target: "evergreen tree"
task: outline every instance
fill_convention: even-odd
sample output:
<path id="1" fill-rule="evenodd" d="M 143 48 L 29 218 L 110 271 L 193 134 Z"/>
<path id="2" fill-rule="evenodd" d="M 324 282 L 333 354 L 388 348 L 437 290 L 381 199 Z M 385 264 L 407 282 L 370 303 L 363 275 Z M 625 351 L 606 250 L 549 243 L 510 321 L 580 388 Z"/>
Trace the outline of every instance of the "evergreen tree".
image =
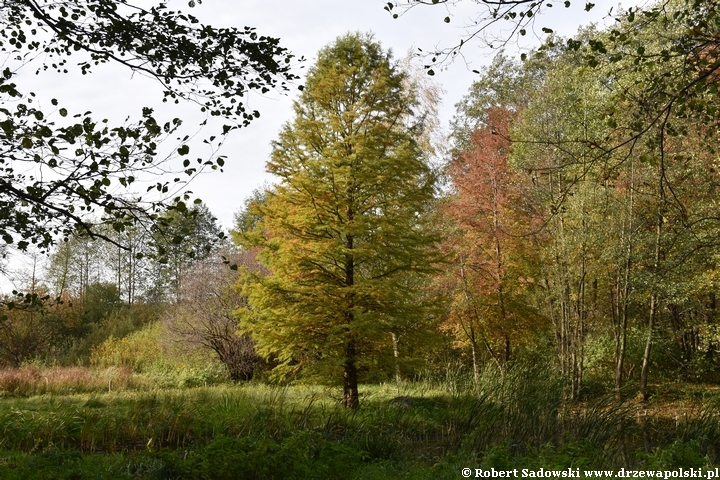
<path id="1" fill-rule="evenodd" d="M 250 307 L 240 310 L 241 326 L 255 336 L 259 352 L 278 361 L 277 373 L 290 374 L 300 371 L 326 379 L 343 379 L 343 399 L 345 407 L 358 407 L 358 376 L 379 369 L 394 373 L 400 362 L 427 332 L 427 305 L 419 298 L 417 278 L 432 271 L 437 261 L 436 238 L 426 227 L 423 215 L 433 201 L 436 178 L 417 141 L 423 130 L 423 119 L 414 115 L 415 97 L 406 77 L 380 45 L 367 35 L 348 34 L 320 52 L 316 65 L 310 70 L 303 93 L 295 106 L 295 120 L 285 125 L 275 145 L 267 169 L 281 180 L 266 196 L 263 204 L 255 204 L 254 213 L 261 219 L 253 230 L 240 236 L 245 247 L 261 247 L 258 257 L 271 273 L 266 276 L 247 272 L 244 285 Z"/>

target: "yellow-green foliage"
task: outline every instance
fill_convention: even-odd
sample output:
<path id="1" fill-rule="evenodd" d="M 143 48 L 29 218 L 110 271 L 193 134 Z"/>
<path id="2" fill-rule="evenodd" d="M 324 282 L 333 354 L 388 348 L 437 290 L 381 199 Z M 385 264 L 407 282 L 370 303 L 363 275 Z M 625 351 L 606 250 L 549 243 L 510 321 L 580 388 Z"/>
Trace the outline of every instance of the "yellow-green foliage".
<path id="1" fill-rule="evenodd" d="M 165 337 L 165 328 L 160 322 L 150 324 L 143 329 L 120 339 L 110 337 L 91 352 L 91 364 L 97 367 L 125 366 L 130 368 L 135 372 L 151 377 L 155 385 L 167 387 L 181 387 L 220 383 L 229 381 L 226 367 L 206 352 L 199 350 L 186 351 L 163 341 Z"/>
<path id="2" fill-rule="evenodd" d="M 152 323 L 143 329 L 122 338 L 117 339 L 112 335 L 104 342 L 91 351 L 91 364 L 98 367 L 121 366 L 127 366 L 137 372 L 147 371 L 152 365 L 160 362 L 164 356 L 159 341 L 163 328 L 160 323 Z"/>
<path id="3" fill-rule="evenodd" d="M 267 169 L 280 180 L 266 195 L 265 203 L 251 206 L 250 214 L 262 219 L 252 231 L 237 237 L 245 247 L 259 247 L 258 259 L 271 274 L 264 276 L 248 273 L 242 284 L 250 306 L 237 311 L 242 329 L 252 334 L 259 353 L 278 362 L 273 373 L 295 379 L 298 373 L 315 381 L 343 382 L 348 406 L 357 406 L 357 379 L 368 380 L 367 371 L 386 379 L 412 360 L 417 346 L 425 344 L 433 327 L 429 320 L 430 304 L 421 295 L 424 280 L 441 258 L 435 247 L 440 238 L 426 225 L 424 216 L 433 202 L 436 177 L 416 139 L 422 132 L 422 120 L 412 114 L 416 106 L 414 91 L 406 86 L 406 75 L 397 68 L 389 53 L 369 36 L 353 34 L 342 37 L 319 53 L 316 65 L 309 71 L 306 87 L 295 107 L 295 119 L 285 125 L 274 147 Z"/>

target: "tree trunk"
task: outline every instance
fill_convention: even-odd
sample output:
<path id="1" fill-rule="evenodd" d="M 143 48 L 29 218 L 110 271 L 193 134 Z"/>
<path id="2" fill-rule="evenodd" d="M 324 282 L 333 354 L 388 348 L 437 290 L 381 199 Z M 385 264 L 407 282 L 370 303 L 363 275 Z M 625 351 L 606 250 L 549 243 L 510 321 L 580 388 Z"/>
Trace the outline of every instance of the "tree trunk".
<path id="1" fill-rule="evenodd" d="M 345 407 L 355 409 L 359 407 L 358 381 L 356 359 L 357 353 L 354 335 L 352 329 L 354 321 L 354 294 L 351 292 L 348 297 L 347 309 L 345 313 L 346 329 L 348 339 L 345 348 L 345 356 L 343 378 L 343 403 Z M 354 286 L 354 256 L 347 252 L 345 262 L 345 283 L 348 288 Z M 352 235 L 346 235 L 346 247 L 349 252 L 352 252 L 354 245 L 354 239 Z M 348 220 L 352 220 L 354 215 L 352 209 L 348 207 L 347 212 Z"/>
<path id="2" fill-rule="evenodd" d="M 615 386 L 616 394 L 618 396 L 622 387 L 624 362 L 626 353 L 628 318 L 629 299 L 630 293 L 630 273 L 632 264 L 634 193 L 635 184 L 634 181 L 634 164 L 631 158 L 630 170 L 631 168 L 630 184 L 628 190 L 628 197 L 629 204 L 627 226 L 627 230 L 623 236 L 626 244 L 626 255 L 624 263 L 623 281 L 622 288 L 619 282 L 620 278 L 620 273 L 618 273 L 617 296 L 618 313 L 617 318 L 615 368 Z"/>
<path id="3" fill-rule="evenodd" d="M 615 391 L 618 396 L 622 387 L 624 362 L 626 353 L 627 333 L 628 318 L 627 317 L 627 298 L 623 299 L 623 304 L 620 308 L 616 338 L 615 369 Z M 625 295 L 628 294 L 627 284 L 625 287 Z"/>
<path id="4" fill-rule="evenodd" d="M 657 295 L 653 293 L 651 300 L 648 325 L 645 349 L 644 352 L 640 380 L 640 389 L 643 401 L 645 402 L 649 399 L 650 395 L 647 389 L 650 357 L 653 337 L 653 330 L 655 321 L 657 306 Z"/>
<path id="5" fill-rule="evenodd" d="M 395 366 L 395 380 L 397 385 L 401 384 L 401 376 L 399 360 L 399 351 L 398 344 L 399 342 L 397 334 L 391 331 L 391 335 L 393 344 L 393 351 Z"/>
<path id="6" fill-rule="evenodd" d="M 664 166 L 664 148 L 662 132 L 661 131 L 660 148 L 660 159 L 658 179 L 658 201 L 656 231 L 653 265 L 653 283 L 651 287 L 651 297 L 646 344 L 643 359 L 640 380 L 640 389 L 643 401 L 647 401 L 650 395 L 647 389 L 649 366 L 653 337 L 653 330 L 657 314 L 657 305 L 658 301 L 657 284 L 660 278 L 659 274 L 661 254 L 661 241 L 665 203 L 664 180 L 665 171 Z"/>
<path id="7" fill-rule="evenodd" d="M 474 384 L 476 388 L 479 384 L 479 361 L 476 334 L 473 321 L 469 322 L 469 328 L 466 328 L 460 317 L 460 322 L 463 329 L 470 340 L 472 357 L 472 361 Z M 474 299 L 470 295 L 462 256 L 460 256 L 460 272 L 463 283 L 463 290 L 465 299 L 468 304 L 472 306 L 475 322 L 479 322 L 479 314 Z M 484 342 L 492 359 L 497 362 L 497 359 L 490 345 L 483 336 Z"/>
<path id="8" fill-rule="evenodd" d="M 495 247 L 496 263 L 495 263 L 498 300 L 500 317 L 500 324 L 504 332 L 504 348 L 503 363 L 509 363 L 511 356 L 511 341 L 506 330 L 508 323 L 508 318 L 505 301 L 505 293 L 503 288 L 504 278 L 504 270 L 503 253 L 500 236 L 501 232 L 501 226 L 499 220 L 499 183 L 494 179 L 493 184 L 493 232 L 495 243 Z"/>
<path id="9" fill-rule="evenodd" d="M 343 405 L 347 408 L 357 409 L 359 405 L 358 382 L 356 360 L 356 350 L 354 341 L 350 341 L 346 346 L 345 351 L 344 377 L 343 390 Z"/>

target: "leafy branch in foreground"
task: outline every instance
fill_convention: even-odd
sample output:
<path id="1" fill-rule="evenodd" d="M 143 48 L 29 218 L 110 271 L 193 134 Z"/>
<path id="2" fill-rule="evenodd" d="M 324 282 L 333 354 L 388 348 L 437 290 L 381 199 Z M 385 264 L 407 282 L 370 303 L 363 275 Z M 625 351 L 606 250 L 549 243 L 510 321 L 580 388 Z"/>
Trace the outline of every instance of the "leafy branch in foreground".
<path id="1" fill-rule="evenodd" d="M 93 66 L 103 63 L 114 62 L 157 80 L 163 85 L 165 101 L 183 99 L 195 101 L 211 114 L 240 119 L 244 126 L 259 116 L 257 111 L 248 112 L 241 99 L 250 91 L 255 90 L 265 93 L 272 88 L 288 88 L 287 82 L 298 79 L 291 71 L 293 55 L 279 45 L 278 39 L 257 34 L 254 28 L 216 28 L 202 24 L 194 16 L 170 10 L 164 1 L 149 8 L 124 0 L 76 0 L 69 2 L 50 0 L 5 1 L 0 11 L 3 21 L 0 48 L 22 59 L 42 54 L 47 59 L 39 70 L 53 69 L 67 74 L 69 58 L 77 52 L 90 54 L 81 58 L 78 66 L 83 74 L 90 73 Z"/>
<path id="2" fill-rule="evenodd" d="M 247 110 L 245 99 L 252 90 L 264 93 L 272 89 L 286 89 L 298 77 L 291 72 L 293 56 L 274 38 L 258 35 L 253 28 L 216 28 L 201 24 L 194 16 L 168 9 L 166 2 L 136 5 L 126 0 L 76 0 L 68 2 L 49 0 L 6 1 L 0 7 L 0 50 L 9 57 L 0 79 L 0 235 L 4 243 L 23 251 L 33 244 L 46 251 L 58 237 L 67 238 L 76 231 L 112 242 L 112 238 L 103 233 L 102 224 L 120 232 L 137 221 L 153 223 L 168 201 L 184 183 L 205 168 L 222 169 L 224 157 L 189 159 L 189 136 L 177 138 L 178 146 L 169 154 L 160 154 L 160 144 L 178 131 L 181 120 L 157 121 L 151 107 L 143 107 L 140 119 L 114 128 L 105 120 L 96 120 L 90 112 L 69 117 L 68 110 L 53 98 L 53 112 L 43 111 L 35 100 L 36 93 L 20 92 L 15 79 L 21 69 L 40 61 L 36 74 L 49 70 L 69 74 L 71 57 L 76 56 L 79 73 L 88 74 L 99 64 L 114 63 L 160 82 L 165 102 L 191 101 L 206 115 L 223 117 L 229 121 L 219 133 L 223 136 L 259 117 L 259 112 Z M 159 179 L 142 194 L 132 193 L 140 177 Z M 185 194 L 171 207 L 182 210 L 189 194 Z M 182 166 L 169 166 L 168 161 L 182 158 Z M 174 179 L 166 181 L 159 176 L 174 173 Z M 204 141 L 211 144 L 218 138 L 213 134 Z"/>

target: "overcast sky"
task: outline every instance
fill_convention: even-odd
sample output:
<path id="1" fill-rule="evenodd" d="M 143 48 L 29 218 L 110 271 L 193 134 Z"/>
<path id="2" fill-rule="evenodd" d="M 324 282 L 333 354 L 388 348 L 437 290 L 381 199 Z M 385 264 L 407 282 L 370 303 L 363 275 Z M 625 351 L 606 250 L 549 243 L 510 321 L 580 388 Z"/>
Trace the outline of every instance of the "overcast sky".
<path id="1" fill-rule="evenodd" d="M 319 50 L 347 32 L 372 32 L 385 48 L 391 48 L 396 58 L 403 57 L 412 49 L 432 50 L 435 45 L 448 46 L 458 41 L 463 25 L 477 11 L 478 5 L 472 0 L 465 0 L 449 11 L 445 6 L 419 7 L 396 19 L 383 9 L 387 2 L 379 0 L 310 0 L 302 2 L 286 0 L 205 0 L 195 9 L 188 9 L 186 0 L 170 0 L 171 8 L 188 10 L 204 23 L 219 27 L 256 27 L 258 34 L 279 37 L 282 45 L 299 57 L 306 57 L 305 67 L 297 72 L 301 76 L 314 61 Z M 20 84 L 23 92 L 33 91 L 39 94 L 40 107 L 50 110 L 49 99 L 55 98 L 72 113 L 93 112 L 96 119 L 105 118 L 120 124 L 126 117 L 137 118 L 143 106 L 157 107 L 160 115 L 184 118 L 186 125 L 198 125 L 203 119 L 195 106 L 187 105 L 169 108 L 160 104 L 161 90 L 157 84 L 118 67 L 100 66 L 90 75 L 45 73 L 35 76 L 36 64 L 32 64 L 19 71 Z M 205 201 L 224 228 L 231 228 L 234 214 L 253 190 L 274 179 L 264 171 L 270 151 L 270 142 L 277 136 L 282 124 L 292 119 L 292 103 L 297 91 L 284 95 L 274 92 L 265 96 L 254 94 L 249 98 L 249 108 L 260 110 L 261 116 L 248 127 L 233 132 L 220 153 L 227 157 L 225 173 L 209 172 L 195 179 L 188 188 Z M 454 105 L 467 91 L 475 76 L 470 69 L 480 70 L 489 63 L 494 52 L 474 45 L 464 48 L 465 61 L 457 61 L 435 75 L 435 79 L 446 91 L 441 112 L 441 121 L 445 127 L 454 113 Z M 571 8 L 554 7 L 550 15 L 540 16 L 537 28 L 547 25 L 563 36 L 572 36 L 581 25 L 603 21 L 611 7 L 617 8 L 616 1 L 596 0 L 596 7 L 589 13 L 584 11 L 584 1 L 573 0 Z M 211 151 L 193 147 L 192 157 L 211 155 Z M 442 21 L 449 13 L 451 17 L 450 24 Z"/>

